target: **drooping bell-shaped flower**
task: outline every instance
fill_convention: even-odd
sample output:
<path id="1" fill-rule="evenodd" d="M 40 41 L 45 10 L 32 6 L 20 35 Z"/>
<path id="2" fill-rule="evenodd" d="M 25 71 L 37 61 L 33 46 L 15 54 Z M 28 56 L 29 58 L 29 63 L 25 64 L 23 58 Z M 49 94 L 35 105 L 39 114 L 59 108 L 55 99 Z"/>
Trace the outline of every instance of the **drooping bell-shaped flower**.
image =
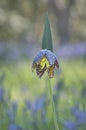
<path id="1" fill-rule="evenodd" d="M 36 69 L 36 71 L 37 75 L 41 78 L 45 71 L 47 71 L 50 78 L 51 78 L 55 75 L 54 74 L 55 67 L 59 68 L 59 64 L 57 58 L 55 54 L 49 50 L 45 49 L 42 49 L 42 51 L 41 49 L 35 57 L 32 64 L 32 70 Z"/>

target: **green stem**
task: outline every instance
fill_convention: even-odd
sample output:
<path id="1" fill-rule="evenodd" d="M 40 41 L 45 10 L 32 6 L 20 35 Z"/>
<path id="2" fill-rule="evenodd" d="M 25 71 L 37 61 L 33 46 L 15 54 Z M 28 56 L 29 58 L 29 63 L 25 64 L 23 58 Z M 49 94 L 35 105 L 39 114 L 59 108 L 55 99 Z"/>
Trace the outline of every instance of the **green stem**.
<path id="1" fill-rule="evenodd" d="M 49 89 L 50 95 L 52 106 L 53 117 L 55 128 L 55 130 L 59 130 L 59 128 L 57 122 L 56 113 L 54 105 L 53 96 L 51 84 L 51 79 L 49 77 Z"/>

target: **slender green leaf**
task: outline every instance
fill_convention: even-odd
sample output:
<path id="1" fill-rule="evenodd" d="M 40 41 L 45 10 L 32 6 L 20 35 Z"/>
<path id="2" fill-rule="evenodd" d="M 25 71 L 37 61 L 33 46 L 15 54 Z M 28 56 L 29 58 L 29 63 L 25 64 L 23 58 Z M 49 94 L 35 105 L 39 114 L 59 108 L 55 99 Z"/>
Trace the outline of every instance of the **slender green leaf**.
<path id="1" fill-rule="evenodd" d="M 42 43 L 42 49 L 47 49 L 53 51 L 52 38 L 50 25 L 48 17 L 48 14 L 46 14 L 45 20 L 45 24 L 43 36 Z"/>

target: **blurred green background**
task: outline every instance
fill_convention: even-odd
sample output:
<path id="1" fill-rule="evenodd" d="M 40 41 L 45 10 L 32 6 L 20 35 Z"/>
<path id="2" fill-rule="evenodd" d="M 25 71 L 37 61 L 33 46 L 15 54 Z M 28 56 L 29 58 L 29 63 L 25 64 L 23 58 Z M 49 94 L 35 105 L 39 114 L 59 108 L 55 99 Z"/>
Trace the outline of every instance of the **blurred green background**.
<path id="1" fill-rule="evenodd" d="M 86 67 L 86 14 L 85 10 L 86 6 L 86 0 L 0 0 L 0 69 L 0 126 L 0 130 L 54 130 L 54 125 L 52 120 L 51 107 L 48 90 L 48 83 L 46 73 L 40 80 L 34 72 L 33 74 L 31 68 L 32 62 L 34 57 L 41 48 L 41 46 L 45 20 L 45 15 L 47 11 L 48 11 L 52 34 L 53 41 L 54 51 L 57 56 L 59 60 L 60 67 L 59 71 L 56 70 L 54 78 L 52 80 L 52 88 L 54 97 L 55 106 L 57 114 L 57 118 L 59 123 L 60 130 L 85 130 L 86 128 Z"/>
<path id="2" fill-rule="evenodd" d="M 52 27 L 53 36 L 56 43 L 58 41 L 62 43 L 66 42 L 73 41 L 73 42 L 82 40 L 82 41 L 86 40 L 86 12 L 85 14 L 86 1 L 84 0 L 35 0 L 14 0 L 0 0 L 0 39 L 3 40 L 19 40 L 23 39 L 32 40 L 36 42 L 37 41 L 39 42 L 41 38 L 41 34 L 43 30 L 44 20 L 44 16 L 46 11 L 50 12 L 49 13 L 51 23 Z"/>

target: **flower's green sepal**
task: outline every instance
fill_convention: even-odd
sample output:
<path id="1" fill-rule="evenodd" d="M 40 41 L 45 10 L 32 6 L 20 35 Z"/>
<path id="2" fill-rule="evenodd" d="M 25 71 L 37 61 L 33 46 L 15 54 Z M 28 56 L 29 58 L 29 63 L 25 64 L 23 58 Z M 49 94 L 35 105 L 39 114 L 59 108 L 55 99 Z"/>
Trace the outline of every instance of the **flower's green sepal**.
<path id="1" fill-rule="evenodd" d="M 43 36 L 42 43 L 42 49 L 47 49 L 48 50 L 53 51 L 53 49 L 52 38 L 50 25 L 48 17 L 48 13 L 47 12 L 45 19 L 45 24 Z"/>

